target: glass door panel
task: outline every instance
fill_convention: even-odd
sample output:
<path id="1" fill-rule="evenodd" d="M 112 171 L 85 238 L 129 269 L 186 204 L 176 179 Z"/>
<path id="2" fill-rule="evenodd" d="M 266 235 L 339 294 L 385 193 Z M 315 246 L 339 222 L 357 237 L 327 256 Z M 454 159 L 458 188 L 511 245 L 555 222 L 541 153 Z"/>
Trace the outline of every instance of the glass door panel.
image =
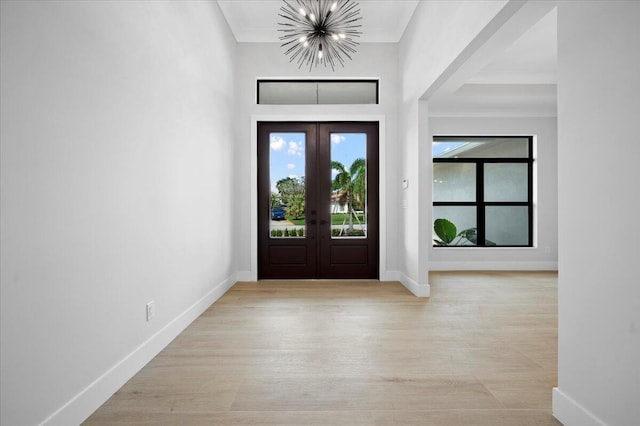
<path id="1" fill-rule="evenodd" d="M 331 238 L 366 238 L 367 233 L 367 133 L 330 133 L 331 177 L 331 191 L 330 195 L 331 217 Z"/>
<path id="2" fill-rule="evenodd" d="M 269 136 L 269 161 L 270 195 L 269 199 L 270 219 L 269 234 L 270 238 L 303 238 L 306 233 L 305 211 L 306 205 L 305 161 L 306 133 L 299 133 L 271 132 Z"/>

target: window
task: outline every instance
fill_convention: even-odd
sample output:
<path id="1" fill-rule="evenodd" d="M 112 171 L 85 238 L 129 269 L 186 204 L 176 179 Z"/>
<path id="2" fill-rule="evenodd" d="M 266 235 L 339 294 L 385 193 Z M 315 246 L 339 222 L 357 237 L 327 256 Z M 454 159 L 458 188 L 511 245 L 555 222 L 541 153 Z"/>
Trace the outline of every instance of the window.
<path id="1" fill-rule="evenodd" d="M 378 104 L 378 80 L 259 80 L 257 87 L 257 104 L 286 105 L 339 104 Z"/>
<path id="2" fill-rule="evenodd" d="M 533 243 L 533 137 L 510 136 L 469 137 L 465 136 L 433 136 L 433 236 L 434 246 L 496 247 L 531 247 Z"/>

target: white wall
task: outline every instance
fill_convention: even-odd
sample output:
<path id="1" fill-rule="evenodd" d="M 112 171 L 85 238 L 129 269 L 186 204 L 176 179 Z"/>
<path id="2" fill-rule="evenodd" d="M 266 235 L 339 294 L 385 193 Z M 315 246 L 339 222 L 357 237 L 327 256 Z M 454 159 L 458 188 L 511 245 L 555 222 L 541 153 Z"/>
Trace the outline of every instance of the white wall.
<path id="1" fill-rule="evenodd" d="M 458 248 L 437 248 L 429 247 L 428 258 L 428 266 L 430 270 L 480 270 L 487 269 L 526 270 L 553 270 L 557 269 L 557 123 L 556 118 L 528 117 L 515 118 L 493 117 L 430 117 L 429 122 L 429 141 L 435 135 L 532 135 L 536 137 L 535 166 L 534 208 L 536 217 L 534 229 L 534 248 L 493 248 L 477 250 Z M 428 172 L 430 183 L 433 170 L 432 161 L 424 167 Z M 427 212 L 429 224 L 433 224 L 432 209 Z M 432 188 L 427 188 L 430 196 Z"/>
<path id="2" fill-rule="evenodd" d="M 234 78 L 233 59 L 235 43 L 215 2 L 1 2 L 1 360 L 1 424 L 34 425 L 49 419 L 50 424 L 77 424 L 90 414 L 235 280 L 229 208 L 233 203 L 233 132 L 232 125 Z M 145 323 L 145 303 L 156 300 L 156 318 Z"/>
<path id="3" fill-rule="evenodd" d="M 406 101 L 420 98 L 472 41 L 500 11 L 508 2 L 508 0 L 451 0 L 447 1 L 420 1 L 400 42 L 400 67 L 402 79 L 402 99 Z"/>
<path id="4" fill-rule="evenodd" d="M 257 121 L 381 121 L 380 137 L 381 153 L 380 159 L 381 183 L 380 187 L 381 207 L 381 254 L 387 258 L 381 258 L 381 279 L 395 279 L 398 262 L 396 220 L 399 202 L 397 196 L 401 183 L 396 173 L 397 155 L 397 112 L 399 85 L 397 70 L 397 45 L 364 43 L 359 46 L 352 62 L 347 60 L 345 68 L 337 68 L 335 73 L 323 67 L 315 68 L 310 72 L 308 68 L 299 69 L 295 63 L 291 63 L 278 43 L 238 43 L 238 49 L 236 78 L 237 86 L 236 122 L 237 143 L 235 149 L 235 212 L 240 223 L 248 225 L 237 228 L 238 243 L 235 250 L 240 277 L 244 279 L 257 279 L 257 212 L 256 172 L 257 146 L 255 129 Z M 314 78 L 337 78 L 343 79 L 356 78 L 375 78 L 380 80 L 380 103 L 376 105 L 256 105 L 256 79 L 282 78 L 287 79 Z"/>
<path id="5" fill-rule="evenodd" d="M 636 425 L 640 416 L 640 289 L 638 271 L 640 233 L 637 222 L 640 215 L 638 119 L 640 112 L 640 2 L 585 1 L 581 2 L 561 1 L 558 7 L 558 50 L 559 252 L 559 354 L 558 388 L 554 390 L 553 413 L 564 425 Z"/>
<path id="6" fill-rule="evenodd" d="M 398 217 L 398 234 L 400 238 L 400 272 L 406 280 L 428 288 L 427 251 L 431 245 L 430 230 L 427 214 L 430 209 L 431 192 L 430 175 L 425 168 L 430 162 L 430 148 L 428 126 L 428 102 L 419 100 L 423 95 L 508 2 L 501 1 L 430 1 L 420 2 L 399 44 L 399 71 L 402 84 L 402 91 L 400 96 L 398 145 L 399 155 L 398 171 L 400 178 L 407 178 L 410 183 L 409 189 L 403 191 L 400 200 L 406 207 Z"/>

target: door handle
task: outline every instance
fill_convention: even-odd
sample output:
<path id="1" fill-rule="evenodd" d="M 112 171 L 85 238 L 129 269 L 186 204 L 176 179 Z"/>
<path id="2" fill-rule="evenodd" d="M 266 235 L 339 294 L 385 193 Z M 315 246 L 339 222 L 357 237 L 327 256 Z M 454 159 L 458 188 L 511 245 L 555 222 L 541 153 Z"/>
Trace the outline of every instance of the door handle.
<path id="1" fill-rule="evenodd" d="M 315 219 L 308 221 L 308 224 L 315 225 L 317 223 Z"/>

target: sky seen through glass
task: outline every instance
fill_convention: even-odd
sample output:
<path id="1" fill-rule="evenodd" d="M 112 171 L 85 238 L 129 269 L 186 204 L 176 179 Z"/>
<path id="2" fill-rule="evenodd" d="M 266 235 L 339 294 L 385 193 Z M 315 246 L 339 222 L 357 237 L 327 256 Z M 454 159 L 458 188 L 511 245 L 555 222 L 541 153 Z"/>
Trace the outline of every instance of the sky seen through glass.
<path id="1" fill-rule="evenodd" d="M 270 134 L 270 186 L 272 192 L 277 192 L 276 185 L 278 181 L 287 177 L 300 178 L 305 176 L 305 133 L 291 133 L 279 132 Z M 340 162 L 348 169 L 357 158 L 366 158 L 366 133 L 331 133 L 331 160 Z M 337 172 L 333 170 L 330 178 L 334 178 Z"/>

